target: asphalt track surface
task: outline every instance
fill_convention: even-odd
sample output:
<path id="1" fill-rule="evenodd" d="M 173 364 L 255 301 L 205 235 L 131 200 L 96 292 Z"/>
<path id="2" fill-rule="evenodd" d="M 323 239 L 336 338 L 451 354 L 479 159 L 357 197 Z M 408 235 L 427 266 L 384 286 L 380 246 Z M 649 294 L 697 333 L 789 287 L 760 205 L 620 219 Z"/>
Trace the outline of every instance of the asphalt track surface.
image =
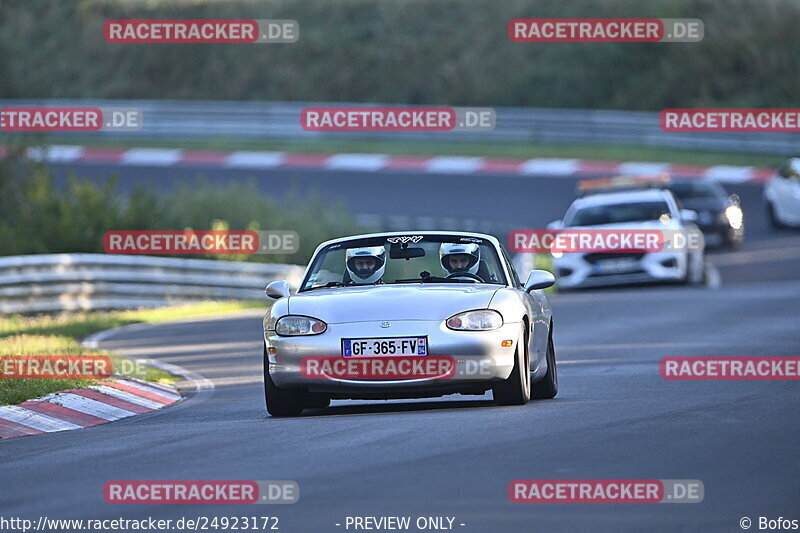
<path id="1" fill-rule="evenodd" d="M 515 407 L 494 407 L 490 395 L 385 402 L 335 401 L 331 408 L 310 411 L 296 419 L 271 419 L 264 410 L 261 370 L 260 312 L 123 330 L 105 340 L 100 346 L 133 357 L 145 357 L 176 364 L 214 382 L 214 391 L 197 394 L 188 386 L 186 401 L 161 411 L 93 428 L 0 441 L 0 515 L 35 518 L 117 518 L 271 515 L 280 517 L 281 532 L 339 532 L 346 516 L 454 516 L 457 531 L 468 533 L 548 531 L 740 531 L 739 520 L 747 515 L 758 528 L 758 517 L 800 519 L 800 464 L 796 458 L 800 433 L 800 383 L 788 381 L 665 381 L 659 376 L 658 361 L 665 356 L 743 355 L 758 356 L 799 355 L 800 234 L 770 231 L 761 211 L 759 186 L 728 187 L 742 195 L 748 226 L 747 242 L 741 251 L 715 253 L 711 258 L 722 274 L 722 287 L 644 287 L 557 294 L 553 298 L 561 391 L 556 399 Z M 453 176 L 357 175 L 344 180 L 331 172 L 307 178 L 311 184 L 347 192 L 354 205 L 384 199 L 387 212 L 404 213 L 406 204 L 417 197 L 421 214 L 438 202 L 448 214 L 482 204 L 490 216 L 515 216 L 512 221 L 533 228 L 560 215 L 568 204 L 575 180 Z M 247 506 L 109 505 L 102 500 L 104 482 L 129 479 L 214 479 L 297 480 L 301 499 L 295 505 Z M 515 479 L 701 479 L 706 499 L 696 504 L 516 504 L 508 501 L 508 484 Z M 273 172 L 262 180 L 268 189 L 278 189 L 282 174 Z M 457 190 L 459 202 L 446 201 Z"/>

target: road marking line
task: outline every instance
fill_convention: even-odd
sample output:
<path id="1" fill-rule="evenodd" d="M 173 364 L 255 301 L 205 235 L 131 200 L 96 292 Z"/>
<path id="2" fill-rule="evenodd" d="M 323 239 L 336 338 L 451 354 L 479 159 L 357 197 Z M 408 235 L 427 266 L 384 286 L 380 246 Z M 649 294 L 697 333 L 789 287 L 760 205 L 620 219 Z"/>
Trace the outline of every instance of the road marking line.
<path id="1" fill-rule="evenodd" d="M 46 151 L 36 148 L 28 149 L 28 158 L 56 163 L 83 162 L 103 162 L 130 165 L 170 166 L 188 163 L 215 168 L 273 168 L 278 167 L 319 168 L 373 172 L 404 169 L 426 173 L 469 173 L 482 172 L 506 175 L 546 175 L 572 177 L 589 174 L 644 174 L 670 172 L 686 177 L 733 183 L 755 183 L 764 181 L 775 174 L 773 169 L 725 165 L 708 166 L 675 164 L 658 162 L 604 161 L 575 159 L 537 158 L 519 162 L 495 158 L 459 156 L 409 156 L 382 154 L 320 154 L 258 151 L 210 152 L 206 153 L 188 152 L 178 149 L 134 148 L 130 149 L 85 147 L 66 145 L 50 146 Z M 0 159 L 6 152 L 0 144 Z"/>
<path id="2" fill-rule="evenodd" d="M 450 173 L 454 174 L 471 173 L 478 171 L 482 164 L 484 158 L 476 157 L 442 156 L 430 158 L 425 167 L 428 172 L 439 173 Z"/>
<path id="3" fill-rule="evenodd" d="M 619 165 L 618 170 L 619 174 L 657 174 L 669 171 L 671 166 L 669 163 L 649 162 L 626 162 Z"/>
<path id="4" fill-rule="evenodd" d="M 44 398 L 48 401 L 59 404 L 67 408 L 111 421 L 137 414 L 119 407 L 90 398 L 69 392 L 58 393 Z"/>
<path id="5" fill-rule="evenodd" d="M 522 164 L 519 170 L 522 175 L 533 175 L 542 174 L 564 176 L 569 176 L 573 175 L 578 171 L 580 161 L 576 159 L 535 158 L 529 160 Z"/>
<path id="6" fill-rule="evenodd" d="M 107 386 L 125 393 L 131 394 L 142 399 L 156 403 L 160 405 L 168 405 L 174 402 L 175 398 L 169 398 L 153 392 L 144 390 L 140 388 L 131 386 L 118 380 L 101 382 L 99 384 L 103 386 Z"/>
<path id="7" fill-rule="evenodd" d="M 326 168 L 334 170 L 374 171 L 380 170 L 386 166 L 388 157 L 381 154 L 338 154 L 330 157 L 326 163 Z"/>
<path id="8" fill-rule="evenodd" d="M 159 409 L 163 405 L 154 401 L 153 401 L 110 386 L 101 385 L 99 386 L 90 386 L 89 389 L 114 397 L 152 409 Z"/>
<path id="9" fill-rule="evenodd" d="M 44 432 L 32 428 L 28 426 L 0 418 L 0 438 L 10 438 L 27 435 L 40 434 Z"/>
<path id="10" fill-rule="evenodd" d="M 703 175 L 704 179 L 729 183 L 739 183 L 751 181 L 755 178 L 754 167 L 743 167 L 723 165 L 717 165 L 708 168 Z"/>
<path id="11" fill-rule="evenodd" d="M 75 424 L 83 427 L 87 427 L 107 422 L 107 420 L 97 416 L 72 409 L 55 402 L 31 400 L 20 404 L 20 407 L 61 420 Z"/>
<path id="12" fill-rule="evenodd" d="M 140 164 L 154 166 L 172 166 L 180 161 L 182 156 L 182 150 L 176 149 L 133 148 L 127 151 L 123 154 L 120 162 L 124 165 L 136 165 Z"/>
<path id="13" fill-rule="evenodd" d="M 26 153 L 27 157 L 35 161 L 44 161 L 52 163 L 59 163 L 76 161 L 83 158 L 84 150 L 83 146 L 61 145 L 44 148 L 32 147 L 27 149 Z"/>
<path id="14" fill-rule="evenodd" d="M 153 409 L 143 406 L 139 404 L 118 398 L 98 391 L 90 388 L 85 389 L 73 389 L 69 392 L 85 397 L 129 411 L 135 414 L 142 414 L 151 412 Z"/>
<path id="15" fill-rule="evenodd" d="M 157 396 L 171 402 L 173 402 L 181 398 L 180 394 L 173 390 L 170 390 L 165 388 L 157 387 L 143 383 L 138 380 L 124 379 L 118 379 L 114 381 L 132 388 L 140 390 L 143 392 Z"/>
<path id="16" fill-rule="evenodd" d="M 236 151 L 227 156 L 223 161 L 222 167 L 237 168 L 271 168 L 279 166 L 283 164 L 284 156 L 284 152 L 265 152 L 243 151 Z"/>
<path id="17" fill-rule="evenodd" d="M 71 423 L 34 412 L 18 406 L 5 406 L 0 408 L 0 417 L 10 421 L 25 425 L 41 431 L 48 432 L 75 429 L 82 427 Z"/>

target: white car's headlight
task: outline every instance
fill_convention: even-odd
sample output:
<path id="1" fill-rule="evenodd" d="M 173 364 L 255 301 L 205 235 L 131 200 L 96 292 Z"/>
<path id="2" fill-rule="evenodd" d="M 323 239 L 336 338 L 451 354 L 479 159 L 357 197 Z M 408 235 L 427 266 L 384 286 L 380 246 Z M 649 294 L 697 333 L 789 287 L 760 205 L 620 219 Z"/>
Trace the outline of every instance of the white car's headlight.
<path id="1" fill-rule="evenodd" d="M 503 320 L 502 316 L 499 312 L 492 310 L 477 310 L 473 311 L 469 311 L 457 314 L 447 319 L 446 324 L 448 328 L 455 330 L 486 331 L 500 328 L 503 324 Z"/>
<path id="2" fill-rule="evenodd" d="M 743 219 L 743 214 L 741 208 L 732 204 L 731 206 L 727 207 L 725 211 L 725 214 L 731 227 L 734 229 L 738 229 L 742 227 Z"/>
<path id="3" fill-rule="evenodd" d="M 292 315 L 282 316 L 277 322 L 275 330 L 278 335 L 285 336 L 295 336 L 316 335 L 325 332 L 327 328 L 327 324 L 320 320 L 311 317 Z"/>

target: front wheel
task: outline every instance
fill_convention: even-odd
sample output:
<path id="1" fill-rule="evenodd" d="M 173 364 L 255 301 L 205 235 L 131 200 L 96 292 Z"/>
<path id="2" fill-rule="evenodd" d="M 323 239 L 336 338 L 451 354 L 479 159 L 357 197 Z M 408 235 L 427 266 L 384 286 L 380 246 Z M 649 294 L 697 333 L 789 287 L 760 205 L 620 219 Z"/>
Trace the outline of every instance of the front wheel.
<path id="1" fill-rule="evenodd" d="M 330 406 L 331 398 L 323 394 L 308 392 L 304 401 L 305 407 L 310 408 L 324 408 Z"/>
<path id="2" fill-rule="evenodd" d="M 705 256 L 698 253 L 689 255 L 687 268 L 691 269 L 688 278 L 688 283 L 691 285 L 702 285 L 705 281 L 706 274 L 705 273 Z"/>
<path id="3" fill-rule="evenodd" d="M 558 385 L 557 366 L 555 353 L 552 336 L 552 323 L 551 325 L 548 340 L 548 344 L 546 357 L 547 363 L 547 371 L 544 377 L 539 381 L 533 384 L 532 395 L 533 399 L 552 399 L 558 394 Z"/>
<path id="4" fill-rule="evenodd" d="M 778 216 L 776 210 L 771 202 L 767 202 L 767 210 L 769 219 L 771 224 L 773 228 L 779 229 L 785 227 L 785 226 Z"/>
<path id="5" fill-rule="evenodd" d="M 263 364 L 265 397 L 266 407 L 269 414 L 275 417 L 286 417 L 297 416 L 302 412 L 304 407 L 303 399 L 303 391 L 288 389 L 280 389 L 274 383 L 269 373 L 269 361 L 265 350 Z"/>
<path id="6" fill-rule="evenodd" d="M 530 369 L 530 363 L 528 349 L 528 329 L 527 325 L 523 324 L 523 329 L 518 340 L 514 367 L 509 377 L 492 388 L 494 400 L 498 405 L 524 405 L 530 400 L 531 396 Z"/>

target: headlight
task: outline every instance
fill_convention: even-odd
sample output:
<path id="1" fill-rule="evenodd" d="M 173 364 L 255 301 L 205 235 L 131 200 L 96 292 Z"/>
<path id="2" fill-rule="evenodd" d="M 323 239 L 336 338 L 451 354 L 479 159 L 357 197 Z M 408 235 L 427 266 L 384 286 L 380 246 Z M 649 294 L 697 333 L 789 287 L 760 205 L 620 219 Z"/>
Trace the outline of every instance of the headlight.
<path id="1" fill-rule="evenodd" d="M 456 330 L 464 330 L 481 331 L 497 329 L 503 325 L 503 318 L 499 312 L 492 310 L 477 310 L 464 312 L 453 316 L 446 320 L 446 324 L 448 328 Z"/>
<path id="2" fill-rule="evenodd" d="M 275 330 L 278 335 L 285 336 L 294 336 L 315 335 L 323 333 L 327 328 L 327 324 L 317 319 L 303 316 L 288 315 L 280 318 L 277 322 Z"/>
<path id="3" fill-rule="evenodd" d="M 743 213 L 740 207 L 733 205 L 726 208 L 725 214 L 732 229 L 738 229 L 742 227 L 743 219 Z"/>

